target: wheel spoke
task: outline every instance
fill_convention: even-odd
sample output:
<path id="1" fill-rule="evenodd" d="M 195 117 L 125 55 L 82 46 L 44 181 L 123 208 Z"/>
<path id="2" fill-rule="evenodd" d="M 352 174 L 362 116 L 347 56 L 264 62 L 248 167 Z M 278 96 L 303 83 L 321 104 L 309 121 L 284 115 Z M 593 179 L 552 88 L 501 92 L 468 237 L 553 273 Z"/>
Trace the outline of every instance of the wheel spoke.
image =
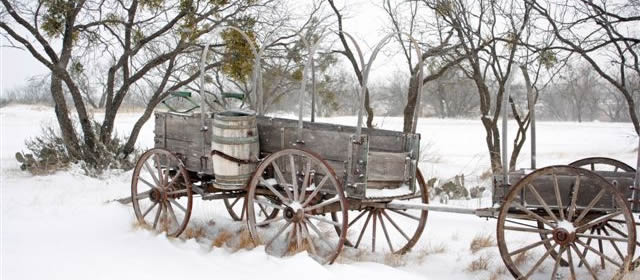
<path id="1" fill-rule="evenodd" d="M 187 211 L 182 205 L 173 199 L 169 198 L 170 203 L 174 204 L 177 207 L 181 210 L 186 213 Z"/>
<path id="2" fill-rule="evenodd" d="M 259 178 L 260 183 L 261 183 L 264 185 L 275 195 L 283 202 L 285 203 L 290 201 L 290 200 L 286 198 L 270 184 L 262 177 Z M 284 188 L 285 190 L 286 192 L 286 188 Z"/>
<path id="3" fill-rule="evenodd" d="M 533 194 L 536 199 L 540 203 L 541 203 L 544 209 L 555 222 L 558 222 L 558 218 L 555 215 L 551 210 L 547 204 L 544 200 L 536 190 L 534 186 L 532 184 L 528 184 L 527 187 Z"/>
<path id="4" fill-rule="evenodd" d="M 573 249 L 584 264 L 595 280 L 597 280 L 599 279 L 594 271 L 586 260 L 584 256 L 582 255 L 574 244 L 570 244 L 571 248 Z"/>
<path id="5" fill-rule="evenodd" d="M 514 251 L 513 251 L 507 254 L 510 256 L 516 255 L 518 254 L 529 250 L 544 244 L 552 240 L 554 238 L 548 238 L 531 244 Z"/>
<path id="6" fill-rule="evenodd" d="M 555 259 L 554 265 L 550 280 L 557 280 L 556 275 L 560 262 L 562 255 L 566 249 L 566 247 L 561 247 L 560 250 Z"/>
<path id="7" fill-rule="evenodd" d="M 514 223 L 515 224 L 524 226 L 532 228 L 539 229 L 537 226 L 527 224 L 520 222 L 512 221 L 514 220 L 505 219 L 506 222 Z"/>
<path id="8" fill-rule="evenodd" d="M 278 237 L 282 234 L 291 223 L 289 220 L 288 222 L 284 224 L 284 225 L 280 227 L 276 234 L 265 244 L 265 249 L 271 246 L 271 245 L 277 238 Z"/>
<path id="9" fill-rule="evenodd" d="M 361 211 L 359 215 L 348 224 L 348 227 L 350 227 L 358 221 L 361 217 L 365 215 L 368 211 Z"/>
<path id="10" fill-rule="evenodd" d="M 328 180 L 330 175 L 325 175 L 321 180 L 312 193 L 310 194 L 302 205 L 304 207 L 312 201 L 312 200 L 322 188 L 326 182 Z"/>
<path id="11" fill-rule="evenodd" d="M 261 204 L 258 204 L 258 205 L 260 209 L 260 213 L 261 211 L 264 215 L 266 219 L 267 217 L 268 219 L 269 215 L 265 209 Z"/>
<path id="12" fill-rule="evenodd" d="M 586 244 L 588 245 L 592 242 L 592 238 L 588 238 Z M 589 251 L 585 248 L 583 251 L 583 254 L 586 258 L 586 253 Z M 593 234 L 595 230 L 596 229 L 592 228 L 590 233 Z M 582 262 L 583 261 L 579 262 L 578 267 L 581 267 L 582 266 Z"/>
<path id="13" fill-rule="evenodd" d="M 332 198 L 322 202 L 318 204 L 313 205 L 304 209 L 304 212 L 309 212 L 322 207 L 327 206 L 336 202 L 340 201 L 340 197 L 336 195 L 336 196 Z"/>
<path id="14" fill-rule="evenodd" d="M 533 228 L 513 227 L 514 226 L 504 226 L 504 230 L 516 231 L 525 232 L 530 232 L 542 234 L 551 234 L 552 232 L 552 230 L 543 229 Z"/>
<path id="15" fill-rule="evenodd" d="M 606 190 L 604 188 L 600 190 L 600 191 L 588 205 L 575 220 L 574 224 L 578 224 L 595 205 L 602 197 L 605 194 Z"/>
<path id="16" fill-rule="evenodd" d="M 567 220 L 571 222 L 575 213 L 577 207 L 576 204 L 581 180 L 579 174 L 576 178 L 576 181 L 573 187 L 573 192 L 569 209 Z M 567 250 L 568 253 L 571 250 Z"/>
<path id="17" fill-rule="evenodd" d="M 155 170 L 154 170 L 149 166 L 148 161 L 145 161 L 144 164 L 145 169 L 151 174 L 152 178 L 156 184 L 157 186 L 162 185 L 155 173 Z M 137 175 L 140 177 L 141 177 L 141 174 Z"/>
<path id="18" fill-rule="evenodd" d="M 305 218 L 304 220 L 309 226 L 317 235 L 319 240 L 323 241 L 329 250 L 333 250 L 333 247 L 326 239 L 322 238 L 322 234 L 316 226 L 307 219 Z"/>
<path id="19" fill-rule="evenodd" d="M 601 241 L 599 238 L 598 243 L 598 245 L 600 253 L 603 253 L 602 239 Z M 605 267 L 605 259 L 602 254 L 601 255 L 601 268 L 604 269 Z M 599 235 L 601 235 L 601 231 L 599 228 L 597 231 L 598 236 Z M 608 240 L 611 242 L 614 242 L 610 240 Z"/>
<path id="20" fill-rule="evenodd" d="M 168 213 L 172 216 L 173 220 L 175 223 L 177 228 L 181 227 L 180 226 L 180 223 L 179 223 L 176 215 L 175 214 L 171 205 L 171 203 L 167 203 L 166 206 L 167 204 Z"/>
<path id="21" fill-rule="evenodd" d="M 418 221 L 420 220 L 420 218 L 413 215 L 407 213 L 403 211 L 401 211 L 394 209 L 387 209 L 389 210 L 396 213 L 401 215 L 415 220 Z"/>
<path id="22" fill-rule="evenodd" d="M 518 203 L 513 202 L 512 204 L 516 207 L 520 209 L 526 213 L 531 217 L 553 228 L 555 228 L 556 227 L 547 220 L 541 217 L 535 213 L 531 211 L 525 207 Z"/>
<path id="23" fill-rule="evenodd" d="M 588 238 L 590 238 L 598 240 L 606 240 L 622 242 L 628 242 L 628 239 L 624 238 L 615 237 L 609 236 L 605 236 L 586 234 L 576 234 L 577 237 Z"/>
<path id="24" fill-rule="evenodd" d="M 568 249 L 566 250 L 567 254 L 567 257 L 569 265 L 570 272 L 572 277 L 571 276 L 571 280 L 576 280 L 575 268 L 574 267 L 572 258 L 572 254 L 570 249 Z"/>
<path id="25" fill-rule="evenodd" d="M 621 251 L 615 242 L 611 240 L 609 240 L 609 241 L 614 248 L 621 260 L 624 260 L 624 257 Z M 611 236 L 607 230 L 605 229 L 607 228 L 602 228 L 603 232 L 608 236 Z"/>
<path id="26" fill-rule="evenodd" d="M 310 248 L 310 250 L 313 255 L 317 255 L 317 253 L 314 242 L 313 241 L 308 229 L 307 226 L 306 222 L 303 221 L 302 224 L 301 228 L 308 243 Z"/>
<path id="27" fill-rule="evenodd" d="M 292 153 L 289 156 L 290 164 L 290 168 L 292 184 L 293 194 L 293 199 L 294 201 L 298 201 L 299 193 L 297 184 L 296 171 L 295 161 Z"/>
<path id="28" fill-rule="evenodd" d="M 299 251 L 302 247 L 302 232 L 301 225 L 298 223 L 297 222 L 294 226 L 296 238 L 296 242 L 297 250 L 295 251 Z"/>
<path id="29" fill-rule="evenodd" d="M 160 185 L 164 186 L 166 182 L 163 174 L 161 164 L 161 160 L 159 154 L 154 154 L 154 155 L 156 158 L 157 163 L 156 167 L 158 174 L 158 180 L 159 180 L 161 184 Z"/>
<path id="30" fill-rule="evenodd" d="M 240 196 L 238 197 L 230 204 L 230 208 L 233 208 L 238 201 L 243 197 Z"/>
<path id="31" fill-rule="evenodd" d="M 298 201 L 302 202 L 306 200 L 305 199 L 306 190 L 308 186 L 310 174 L 311 165 L 311 161 L 307 159 L 304 171 L 305 173 L 304 178 L 302 184 L 300 196 Z"/>
<path id="32" fill-rule="evenodd" d="M 285 246 L 285 250 L 283 254 L 281 255 L 283 256 L 287 254 L 294 236 L 298 224 L 294 223 L 293 222 L 291 230 L 289 232 Z"/>
<path id="33" fill-rule="evenodd" d="M 286 209 L 283 206 L 274 204 L 267 200 L 265 200 L 261 198 L 256 197 L 254 200 L 254 202 L 260 204 L 258 205 L 263 205 L 269 207 L 278 209 L 282 210 Z"/>
<path id="34" fill-rule="evenodd" d="M 556 248 L 558 244 L 554 244 L 551 248 L 549 248 L 546 252 L 535 264 L 529 271 L 524 278 L 527 279 L 528 279 L 531 274 L 535 271 L 549 254 Z"/>
<path id="35" fill-rule="evenodd" d="M 178 171 L 175 176 L 172 177 L 170 182 L 167 183 L 167 188 L 169 188 L 173 186 L 178 179 L 178 178 L 182 176 L 182 173 L 179 171 Z M 167 174 L 167 179 L 169 175 L 170 174 Z"/>
<path id="36" fill-rule="evenodd" d="M 375 210 L 372 210 L 373 216 L 372 214 L 373 219 L 372 224 L 372 252 L 375 253 L 376 237 L 377 228 L 376 224 L 377 220 L 377 213 L 375 213 Z"/>
<path id="37" fill-rule="evenodd" d="M 553 171 L 552 175 L 554 182 L 553 187 L 554 185 L 554 190 L 556 198 L 556 201 L 559 212 L 560 218 L 561 220 L 565 220 L 565 216 L 564 213 L 562 200 L 559 189 L 559 185 L 556 173 Z M 578 181 L 580 176 L 577 176 Z"/>
<path id="38" fill-rule="evenodd" d="M 157 224 L 159 220 L 161 212 L 162 212 L 162 204 L 160 204 L 160 206 L 156 212 L 156 213 L 153 224 L 152 228 L 155 229 L 156 229 Z"/>
<path id="39" fill-rule="evenodd" d="M 615 217 L 622 214 L 622 211 L 617 211 L 612 213 L 611 213 L 597 218 L 587 223 L 576 228 L 576 232 L 580 232 L 599 224 L 607 221 L 610 220 Z M 576 219 L 576 223 L 578 222 Z"/>
<path id="40" fill-rule="evenodd" d="M 602 262 L 603 264 L 605 259 L 619 268 L 623 267 L 622 266 L 621 264 L 612 259 L 605 255 L 602 251 L 601 241 L 600 240 L 599 247 L 600 251 L 599 252 L 588 244 L 586 244 L 578 239 L 576 239 L 576 243 L 580 244 L 582 246 L 586 249 L 595 253 L 600 256 Z M 582 254 L 585 256 L 586 258 L 586 254 Z M 602 268 L 604 269 L 604 264 Z"/>
<path id="41" fill-rule="evenodd" d="M 390 250 L 393 254 L 394 251 L 389 235 L 386 228 L 385 224 L 383 220 L 382 215 L 379 211 L 377 214 L 384 233 Z"/>
<path id="42" fill-rule="evenodd" d="M 338 227 L 342 227 L 342 223 L 337 222 L 322 218 L 317 216 L 306 214 L 305 213 L 305 217 L 308 219 L 312 219 L 325 223 L 333 225 Z"/>
<path id="43" fill-rule="evenodd" d="M 390 222 L 399 233 L 408 241 L 410 240 L 409 236 L 402 231 L 402 229 L 396 224 L 394 220 L 390 218 L 390 217 L 383 208 L 382 213 Z"/>
<path id="44" fill-rule="evenodd" d="M 145 216 L 146 218 L 146 216 L 158 203 L 159 202 L 155 202 L 146 210 L 145 211 L 142 215 L 143 220 Z"/>
<path id="45" fill-rule="evenodd" d="M 372 211 L 368 211 L 369 213 L 366 219 L 359 236 L 356 243 L 354 247 L 357 248 L 358 248 L 363 236 L 369 221 L 372 215 Z"/>
<path id="46" fill-rule="evenodd" d="M 279 178 L 282 183 L 281 184 L 289 200 L 293 200 L 293 197 L 286 187 L 287 183 L 279 167 L 276 162 L 276 160 L 275 160 L 271 163 L 273 167 L 276 174 L 276 177 Z"/>
<path id="47" fill-rule="evenodd" d="M 140 176 L 138 176 L 139 181 L 140 181 L 149 186 L 153 189 L 161 189 L 156 185 L 154 185 L 149 182 Z"/>
<path id="48" fill-rule="evenodd" d="M 281 220 L 284 218 L 281 216 L 279 216 L 274 218 L 265 220 L 261 222 L 256 223 L 256 226 L 262 226 L 267 225 Z"/>

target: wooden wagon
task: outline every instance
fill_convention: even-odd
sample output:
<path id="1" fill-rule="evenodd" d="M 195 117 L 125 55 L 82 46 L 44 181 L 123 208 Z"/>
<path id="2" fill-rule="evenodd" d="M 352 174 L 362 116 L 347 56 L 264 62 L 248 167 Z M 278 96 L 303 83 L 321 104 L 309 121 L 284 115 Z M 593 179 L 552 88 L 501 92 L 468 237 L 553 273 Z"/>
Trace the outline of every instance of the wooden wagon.
<path id="1" fill-rule="evenodd" d="M 590 158 L 567 165 L 512 172 L 494 182 L 493 208 L 471 209 L 429 204 L 428 190 L 418 166 L 420 155 L 420 134 L 362 128 L 362 110 L 356 126 L 318 123 L 299 120 L 269 117 L 245 111 L 206 112 L 203 105 L 200 112 L 155 112 L 155 147 L 142 155 L 134 171 L 131 187 L 134 212 L 139 222 L 152 228 L 165 230 L 169 236 L 178 236 L 186 229 L 192 212 L 194 196 L 206 200 L 223 200 L 231 217 L 236 220 L 245 220 L 249 233 L 256 244 L 262 244 L 268 253 L 281 256 L 304 250 L 321 263 L 332 263 L 345 246 L 362 249 L 400 254 L 408 252 L 416 243 L 424 230 L 428 211 L 464 213 L 497 219 L 497 243 L 504 263 L 516 279 L 587 279 L 610 279 L 620 276 L 639 265 L 634 259 L 636 245 L 636 225 L 632 210 L 638 211 L 636 173 L 633 168 L 611 159 Z M 379 48 L 376 48 L 367 66 L 365 77 Z"/>

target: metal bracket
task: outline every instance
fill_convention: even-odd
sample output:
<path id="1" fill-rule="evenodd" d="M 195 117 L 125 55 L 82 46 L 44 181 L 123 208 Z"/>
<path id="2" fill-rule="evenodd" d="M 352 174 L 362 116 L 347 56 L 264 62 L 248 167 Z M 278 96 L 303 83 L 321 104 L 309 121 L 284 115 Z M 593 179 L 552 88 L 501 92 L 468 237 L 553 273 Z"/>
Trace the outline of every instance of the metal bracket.
<path id="1" fill-rule="evenodd" d="M 347 172 L 345 181 L 347 186 L 346 191 L 348 196 L 354 198 L 362 198 L 366 197 L 367 178 L 368 166 L 368 156 L 369 144 L 367 135 L 362 135 L 359 137 L 356 135 L 351 135 L 350 140 L 351 140 L 348 147 L 348 156 L 346 172 Z"/>

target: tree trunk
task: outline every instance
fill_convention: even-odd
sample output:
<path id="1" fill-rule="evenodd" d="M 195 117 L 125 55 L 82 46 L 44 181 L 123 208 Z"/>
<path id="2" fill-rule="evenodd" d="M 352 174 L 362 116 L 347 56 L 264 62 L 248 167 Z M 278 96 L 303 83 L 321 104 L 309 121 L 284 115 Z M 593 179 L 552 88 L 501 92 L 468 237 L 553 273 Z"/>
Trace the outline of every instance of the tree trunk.
<path id="1" fill-rule="evenodd" d="M 414 114 L 415 112 L 418 93 L 417 94 L 418 89 L 418 85 L 416 82 L 416 78 L 413 74 L 411 77 L 407 94 L 407 103 L 403 112 L 403 116 L 404 120 L 403 125 L 403 133 L 410 133 L 413 125 Z"/>
<path id="2" fill-rule="evenodd" d="M 77 136 L 76 136 L 72 121 L 69 116 L 69 111 L 63 93 L 62 82 L 57 76 L 52 74 L 51 77 L 51 82 L 50 89 L 55 105 L 55 113 L 61 130 L 61 134 L 65 145 L 71 156 L 78 158 L 82 158 L 82 154 Z"/>
<path id="3" fill-rule="evenodd" d="M 144 111 L 143 115 L 136 121 L 129 137 L 123 149 L 123 156 L 126 157 L 134 151 L 135 145 L 141 129 L 145 123 L 146 123 L 153 113 L 155 106 L 147 106 Z"/>

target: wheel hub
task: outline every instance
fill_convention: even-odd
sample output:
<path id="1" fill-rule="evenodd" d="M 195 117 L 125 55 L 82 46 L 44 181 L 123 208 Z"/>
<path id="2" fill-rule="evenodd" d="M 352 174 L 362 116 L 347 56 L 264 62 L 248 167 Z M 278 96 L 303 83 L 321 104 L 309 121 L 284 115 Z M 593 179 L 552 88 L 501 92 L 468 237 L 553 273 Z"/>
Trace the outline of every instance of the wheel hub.
<path id="1" fill-rule="evenodd" d="M 167 194 L 157 189 L 153 189 L 149 195 L 150 200 L 153 202 L 158 202 L 163 201 L 167 199 Z"/>
<path id="2" fill-rule="evenodd" d="M 552 234 L 554 241 L 562 246 L 565 246 L 571 243 L 575 240 L 575 233 L 567 230 L 563 228 L 557 228 L 552 231 Z"/>
<path id="3" fill-rule="evenodd" d="M 293 205 L 285 208 L 284 212 L 284 216 L 285 220 L 292 222 L 299 222 L 303 220 L 304 218 L 304 210 L 300 207 L 295 207 L 295 205 Z"/>

